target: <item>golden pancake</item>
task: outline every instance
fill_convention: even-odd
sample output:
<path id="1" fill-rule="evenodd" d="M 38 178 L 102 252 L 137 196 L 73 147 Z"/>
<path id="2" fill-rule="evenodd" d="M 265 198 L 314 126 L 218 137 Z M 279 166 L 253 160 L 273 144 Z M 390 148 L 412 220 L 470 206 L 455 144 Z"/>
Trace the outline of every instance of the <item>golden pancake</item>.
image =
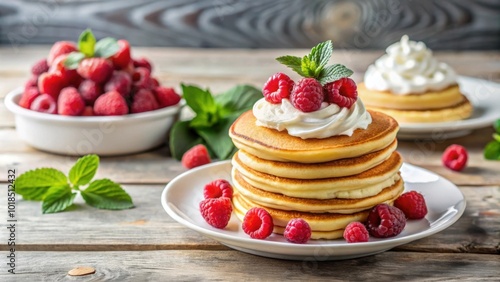
<path id="1" fill-rule="evenodd" d="M 233 157 L 240 159 L 243 164 L 257 171 L 270 174 L 280 177 L 302 179 L 312 179 L 336 177 L 346 176 L 358 174 L 376 166 L 388 159 L 397 147 L 397 142 L 395 139 L 389 146 L 381 150 L 354 158 L 349 158 L 326 162 L 313 164 L 315 165 L 292 162 L 280 162 L 267 160 L 259 158 L 240 149 Z"/>
<path id="2" fill-rule="evenodd" d="M 431 91 L 421 94 L 399 95 L 386 91 L 387 92 L 376 91 L 367 89 L 363 82 L 358 85 L 358 92 L 359 96 L 363 101 L 367 108 L 382 108 L 400 110 L 426 110 L 447 108 L 455 106 L 463 102 L 464 97 L 461 93 L 458 85 L 454 85 L 440 91 Z"/>
<path id="3" fill-rule="evenodd" d="M 380 150 L 390 145 L 395 139 L 398 129 L 398 124 L 394 119 L 382 113 L 369 111 L 372 117 L 372 122 L 366 130 L 360 129 L 355 130 L 352 136 L 337 136 L 321 139 L 302 139 L 298 137 L 291 136 L 285 131 L 280 131 L 256 125 L 256 119 L 251 111 L 247 111 L 240 116 L 230 127 L 229 134 L 232 139 L 235 146 L 249 153 L 263 159 L 279 161 L 289 161 L 303 163 L 311 163 L 326 162 L 346 158 L 356 157 Z"/>
<path id="4" fill-rule="evenodd" d="M 245 182 L 256 188 L 267 191 L 281 194 L 292 197 L 316 199 L 347 198 L 347 199 L 364 198 L 375 195 L 385 188 L 394 184 L 399 178 L 398 172 L 403 162 L 399 152 L 393 152 L 389 159 L 374 167 L 359 174 L 350 176 L 329 178 L 309 179 L 305 180 L 279 177 L 269 174 L 256 171 L 247 166 L 240 161 L 237 155 L 234 156 L 232 162 L 233 166 L 233 170 L 232 174 L 237 174 L 241 176 Z M 316 164 L 310 164 L 311 167 Z"/>
<path id="5" fill-rule="evenodd" d="M 346 214 L 358 212 L 367 209 L 369 209 L 380 203 L 393 200 L 399 196 L 404 190 L 402 178 L 400 178 L 393 185 L 383 189 L 379 194 L 365 198 L 355 199 L 342 199 L 338 198 L 330 199 L 316 199 L 292 197 L 259 189 L 254 187 L 244 180 L 244 179 L 238 171 L 233 169 L 232 177 L 233 189 L 239 193 L 245 198 L 259 205 L 271 208 L 290 211 L 291 210 L 315 213 L 339 213 Z"/>

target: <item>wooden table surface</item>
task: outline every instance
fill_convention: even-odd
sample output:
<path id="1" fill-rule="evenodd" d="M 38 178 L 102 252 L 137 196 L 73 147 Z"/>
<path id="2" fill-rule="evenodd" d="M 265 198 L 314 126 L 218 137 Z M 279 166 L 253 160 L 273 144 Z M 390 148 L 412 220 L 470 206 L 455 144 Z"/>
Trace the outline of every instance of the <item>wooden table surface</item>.
<path id="1" fill-rule="evenodd" d="M 64 280 L 91 281 L 111 280 L 122 281 L 178 281 L 229 280 L 233 281 L 322 280 L 427 280 L 500 281 L 500 162 L 483 160 L 482 149 L 491 138 L 492 128 L 479 129 L 469 136 L 449 140 L 419 141 L 400 141 L 399 148 L 405 161 L 431 170 L 447 178 L 459 186 L 467 201 L 465 213 L 454 225 L 439 233 L 373 256 L 343 261 L 290 261 L 260 257 L 233 250 L 179 224 L 169 217 L 160 205 L 160 196 L 167 182 L 185 170 L 180 163 L 170 158 L 167 146 L 135 155 L 102 158 L 97 177 L 106 177 L 121 183 L 134 199 L 135 209 L 119 211 L 98 210 L 84 205 L 80 198 L 75 209 L 57 214 L 41 214 L 40 202 L 17 201 L 16 276 L 7 272 L 7 184 L 7 169 L 15 169 L 18 174 L 37 167 L 48 166 L 67 171 L 77 158 L 46 153 L 26 145 L 16 133 L 13 117 L 0 102 L 0 182 L 4 190 L 0 194 L 2 221 L 1 236 L 0 281 L 57 281 Z M 134 48 L 134 55 L 147 55 L 155 63 L 155 72 L 163 84 L 179 87 L 180 82 L 197 84 L 208 87 L 215 92 L 225 90 L 236 84 L 247 83 L 260 87 L 269 75 L 286 69 L 272 59 L 283 54 L 303 55 L 306 50 L 207 50 L 151 48 Z M 34 61 L 47 55 L 48 47 L 38 46 L 15 49 L 6 46 L 0 48 L 0 101 L 14 88 L 23 84 Z M 500 82 L 500 52 L 436 52 L 437 58 L 448 63 L 462 75 Z M 381 55 L 383 51 L 347 51 L 339 50 L 334 53 L 333 60 L 347 65 L 355 71 L 354 79 L 360 81 L 367 66 Z M 454 143 L 465 145 L 470 153 L 468 168 L 461 172 L 452 172 L 441 165 L 440 157 L 445 147 Z M 93 266 L 96 270 L 95 274 L 78 278 L 68 276 L 67 271 L 79 266 Z"/>

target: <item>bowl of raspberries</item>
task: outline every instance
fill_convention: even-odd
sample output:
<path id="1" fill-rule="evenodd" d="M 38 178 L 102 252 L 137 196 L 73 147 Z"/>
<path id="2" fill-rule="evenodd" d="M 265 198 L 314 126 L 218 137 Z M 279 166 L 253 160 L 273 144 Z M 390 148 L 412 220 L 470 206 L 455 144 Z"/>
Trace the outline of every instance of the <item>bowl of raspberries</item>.
<path id="1" fill-rule="evenodd" d="M 116 155 L 136 153 L 157 147 L 165 143 L 169 130 L 178 117 L 182 104 L 180 95 L 171 87 L 162 86 L 152 72 L 153 66 L 147 58 L 132 58 L 130 44 L 125 40 L 106 38 L 97 41 L 90 30 L 86 30 L 80 36 L 78 43 L 63 41 L 56 42 L 51 48 L 47 57 L 35 62 L 31 70 L 31 75 L 24 87 L 13 90 L 7 96 L 5 100 L 6 107 L 15 115 L 16 129 L 19 135 L 26 143 L 40 150 L 67 155 L 83 155 L 91 153 L 102 155 Z"/>

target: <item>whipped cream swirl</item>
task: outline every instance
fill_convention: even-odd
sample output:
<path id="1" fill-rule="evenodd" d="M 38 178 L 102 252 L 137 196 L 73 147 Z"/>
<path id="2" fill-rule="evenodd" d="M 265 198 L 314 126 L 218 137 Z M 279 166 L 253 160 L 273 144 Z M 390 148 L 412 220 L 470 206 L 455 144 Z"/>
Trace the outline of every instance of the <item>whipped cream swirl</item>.
<path id="1" fill-rule="evenodd" d="M 338 135 L 346 135 L 351 136 L 356 129 L 366 129 L 372 121 L 371 115 L 366 110 L 362 102 L 359 98 L 356 103 L 349 108 L 342 108 L 335 104 L 329 104 L 324 102 L 319 110 L 312 112 L 303 112 L 295 108 L 288 99 L 283 99 L 281 104 L 273 104 L 268 102 L 263 98 L 254 104 L 253 113 L 257 120 L 257 125 L 275 129 L 279 131 L 287 130 L 288 134 L 294 136 L 304 139 L 313 138 L 326 138 Z"/>
<path id="2" fill-rule="evenodd" d="M 429 91 L 438 91 L 456 84 L 456 74 L 450 66 L 444 63 L 437 61 L 432 55 L 432 51 L 422 42 L 410 41 L 407 35 L 404 35 L 400 41 L 389 46 L 386 50 L 386 54 L 376 60 L 374 64 L 369 66 L 365 74 L 364 79 L 365 85 L 367 89 L 378 91 L 389 91 L 394 94 L 402 95 L 423 93 Z"/>

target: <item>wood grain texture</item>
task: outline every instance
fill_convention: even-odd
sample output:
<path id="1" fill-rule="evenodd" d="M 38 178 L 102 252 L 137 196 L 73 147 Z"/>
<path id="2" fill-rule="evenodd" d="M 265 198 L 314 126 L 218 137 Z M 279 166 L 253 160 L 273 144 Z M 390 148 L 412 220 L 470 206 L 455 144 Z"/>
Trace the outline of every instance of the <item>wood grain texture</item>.
<path id="1" fill-rule="evenodd" d="M 500 14 L 500 2 L 493 0 L 469 1 L 437 1 L 433 0 L 417 1 L 386 0 L 366 1 L 315 0 L 311 1 L 289 0 L 266 1 L 262 0 L 203 0 L 171 0 L 167 1 L 151 0 L 142 1 L 126 0 L 86 1 L 23 1 L 1 2 L 0 7 L 0 43 L 16 46 L 23 44 L 52 43 L 58 40 L 76 39 L 81 31 L 90 26 L 98 37 L 110 36 L 128 39 L 133 45 L 152 46 L 247 48 L 294 48 L 311 47 L 321 41 L 332 39 L 336 46 L 343 48 L 365 49 L 370 48 L 384 48 L 405 34 L 417 40 L 425 40 L 432 49 L 500 49 L 500 24 L 497 20 Z"/>
<path id="2" fill-rule="evenodd" d="M 320 261 L 312 259 L 301 261 L 290 261 L 265 258 L 234 251 L 172 251 L 124 252 L 23 252 L 19 258 L 17 272 L 15 276 L 4 271 L 0 272 L 0 281 L 40 281 L 40 276 L 46 281 L 307 281 L 370 281 L 375 280 L 382 281 L 497 281 L 500 274 L 500 261 L 496 255 L 403 253 L 399 252 L 389 252 L 353 260 L 339 261 Z M 95 274 L 81 277 L 71 277 L 67 275 L 68 270 L 81 265 L 93 266 L 96 270 Z"/>

